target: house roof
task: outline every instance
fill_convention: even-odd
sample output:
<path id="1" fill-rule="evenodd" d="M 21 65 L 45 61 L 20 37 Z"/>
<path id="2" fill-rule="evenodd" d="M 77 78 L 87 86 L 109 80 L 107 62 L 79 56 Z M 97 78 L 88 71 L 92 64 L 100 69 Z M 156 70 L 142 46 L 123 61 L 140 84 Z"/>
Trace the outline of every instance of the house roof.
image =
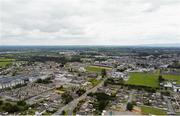
<path id="1" fill-rule="evenodd" d="M 27 79 L 27 77 L 21 76 L 11 76 L 7 77 L 3 76 L 3 78 L 1 75 L 0 80 L 0 84 L 7 83 L 14 81 L 18 81 Z"/>

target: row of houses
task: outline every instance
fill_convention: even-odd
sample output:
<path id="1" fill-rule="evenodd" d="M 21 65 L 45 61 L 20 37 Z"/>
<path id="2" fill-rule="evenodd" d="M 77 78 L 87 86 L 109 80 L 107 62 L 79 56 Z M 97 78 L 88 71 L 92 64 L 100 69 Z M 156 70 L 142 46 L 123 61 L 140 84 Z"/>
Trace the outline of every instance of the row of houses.
<path id="1" fill-rule="evenodd" d="M 27 83 L 31 83 L 37 81 L 39 79 L 45 79 L 49 76 L 48 75 L 44 75 L 32 74 L 34 75 L 26 76 L 0 76 L 0 89 L 10 88 L 15 86 L 18 85 L 22 85 Z"/>
<path id="2" fill-rule="evenodd" d="M 3 89 L 13 87 L 20 84 L 25 84 L 28 79 L 27 77 L 1 77 L 0 80 L 0 89 Z"/>

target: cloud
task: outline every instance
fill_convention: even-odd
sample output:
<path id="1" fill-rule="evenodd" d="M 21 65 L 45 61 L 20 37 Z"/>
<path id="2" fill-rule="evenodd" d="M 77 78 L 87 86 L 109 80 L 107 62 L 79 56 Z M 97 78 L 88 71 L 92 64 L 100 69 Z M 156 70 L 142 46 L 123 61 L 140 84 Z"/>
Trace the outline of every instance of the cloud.
<path id="1" fill-rule="evenodd" d="M 76 44 L 85 45 L 83 44 L 90 45 L 127 45 L 142 44 L 165 43 L 175 43 L 180 42 L 180 16 L 178 12 L 180 9 L 180 0 L 0 0 L 1 9 L 0 10 L 0 45 L 66 45 L 72 45 Z"/>

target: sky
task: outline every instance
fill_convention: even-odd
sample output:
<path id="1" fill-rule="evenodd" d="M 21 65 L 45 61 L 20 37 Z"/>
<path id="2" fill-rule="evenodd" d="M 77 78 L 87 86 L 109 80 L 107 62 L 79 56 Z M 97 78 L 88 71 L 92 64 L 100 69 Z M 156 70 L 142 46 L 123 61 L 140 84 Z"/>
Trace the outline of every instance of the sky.
<path id="1" fill-rule="evenodd" d="M 154 44 L 165 44 L 180 43 L 180 0 L 0 0 L 0 45 L 131 45 Z"/>

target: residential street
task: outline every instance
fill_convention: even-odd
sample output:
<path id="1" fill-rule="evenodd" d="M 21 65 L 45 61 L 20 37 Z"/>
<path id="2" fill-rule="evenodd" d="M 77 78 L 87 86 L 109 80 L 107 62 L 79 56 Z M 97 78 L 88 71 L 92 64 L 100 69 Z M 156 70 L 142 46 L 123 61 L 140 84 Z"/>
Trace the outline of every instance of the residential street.
<path id="1" fill-rule="evenodd" d="M 168 108 L 168 114 L 175 114 L 175 112 L 172 106 L 171 101 L 167 96 L 164 96 L 165 101 L 167 102 Z"/>
<path id="2" fill-rule="evenodd" d="M 131 103 L 133 99 L 133 95 L 135 91 L 133 89 L 132 91 L 129 95 L 127 103 L 123 105 L 123 109 L 126 110 L 127 105 L 130 101 Z"/>
<path id="3" fill-rule="evenodd" d="M 131 102 L 132 102 L 134 92 L 135 92 L 133 89 L 129 96 L 128 102 L 126 103 Z"/>
<path id="4" fill-rule="evenodd" d="M 102 83 L 101 81 L 98 85 L 91 89 L 86 91 L 86 93 L 85 93 L 81 96 L 80 97 L 75 99 L 66 105 L 62 107 L 56 112 L 55 111 L 54 115 L 60 115 L 64 109 L 64 111 L 69 111 L 67 112 L 71 114 L 73 110 L 77 105 L 79 102 L 80 101 L 86 98 L 87 94 L 92 92 L 96 92 L 98 88 L 102 86 L 104 83 L 104 81 L 108 78 L 104 78 L 102 81 Z"/>

